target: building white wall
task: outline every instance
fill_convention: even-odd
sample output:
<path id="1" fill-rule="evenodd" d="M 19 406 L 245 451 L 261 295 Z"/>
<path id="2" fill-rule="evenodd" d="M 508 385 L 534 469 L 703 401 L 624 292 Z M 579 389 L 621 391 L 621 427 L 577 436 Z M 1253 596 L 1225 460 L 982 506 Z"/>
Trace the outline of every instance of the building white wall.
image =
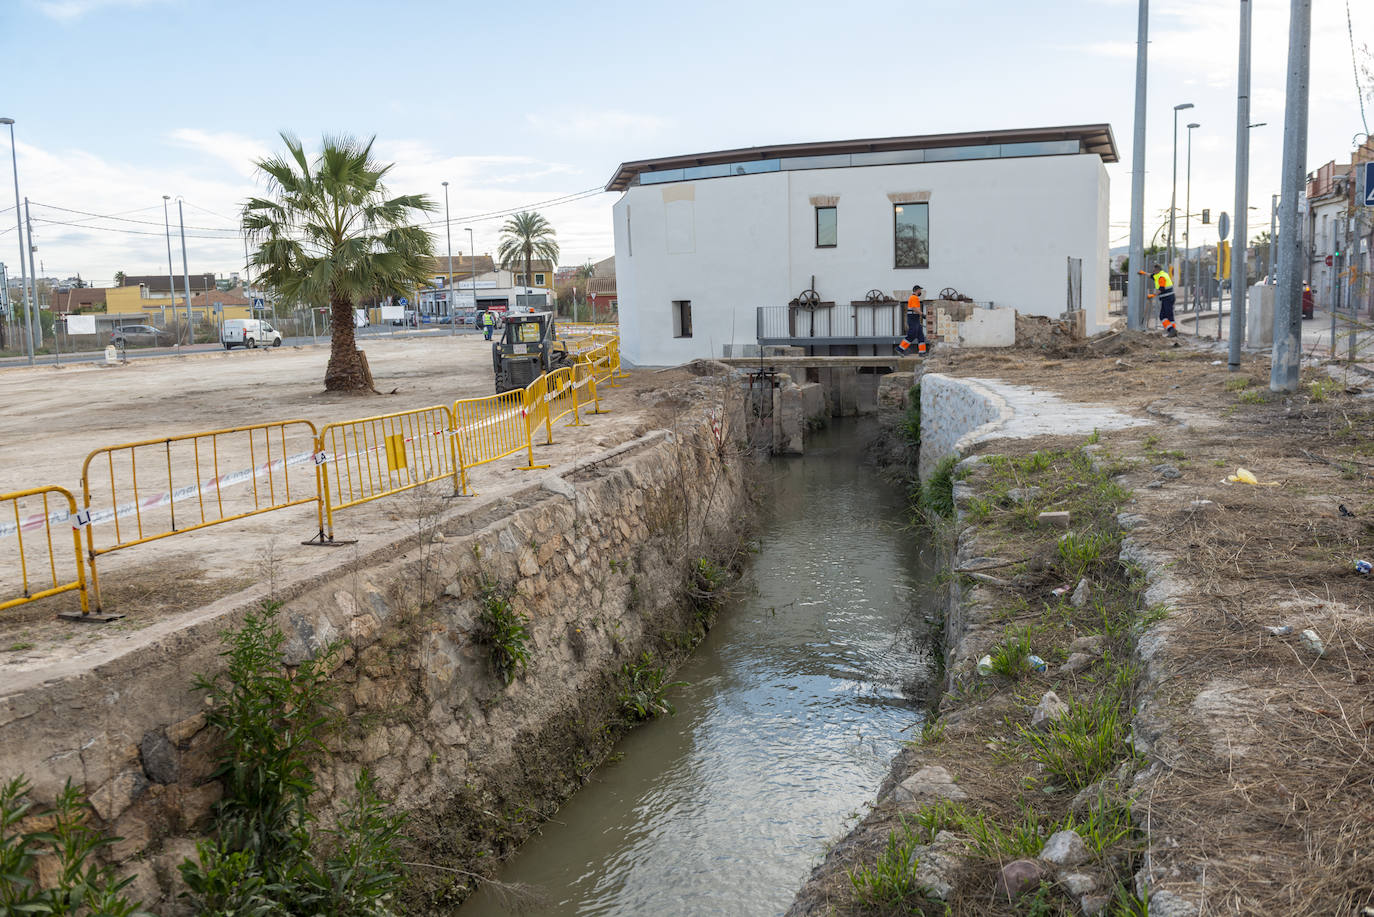
<path id="1" fill-rule="evenodd" d="M 756 306 L 781 306 L 814 283 L 823 300 L 847 303 L 875 288 L 891 294 L 919 283 L 932 296 L 945 287 L 1032 314 L 1058 316 L 1066 309 L 1067 257 L 1083 258 L 1083 295 L 1091 331 L 1107 323 L 1108 176 L 1099 156 L 1079 155 L 789 171 L 630 187 L 613 208 L 623 356 L 639 365 L 670 365 L 701 357 L 721 356 L 723 344 L 756 343 Z M 929 193 L 930 267 L 925 269 L 893 269 L 893 194 Z M 815 248 L 813 197 L 837 197 L 838 246 L 828 249 Z M 693 338 L 673 338 L 672 302 L 692 301 Z"/>

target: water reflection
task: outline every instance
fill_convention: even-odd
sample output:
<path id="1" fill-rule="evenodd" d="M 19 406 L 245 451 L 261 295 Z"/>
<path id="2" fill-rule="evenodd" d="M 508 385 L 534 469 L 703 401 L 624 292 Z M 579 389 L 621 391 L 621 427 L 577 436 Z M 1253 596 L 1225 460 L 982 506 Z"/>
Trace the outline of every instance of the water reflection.
<path id="1" fill-rule="evenodd" d="M 862 462 L 866 427 L 847 421 L 809 442 L 807 457 L 771 463 L 758 554 L 745 578 L 742 598 L 723 611 L 714 630 L 676 677 L 691 683 L 671 695 L 679 715 L 642 726 L 622 742 L 623 761 L 603 768 L 503 870 L 502 881 L 533 884 L 548 896 L 548 905 L 528 912 L 541 917 L 671 915 L 776 915 L 786 910 L 810 867 L 872 797 L 904 735 L 919 716 L 902 688 L 923 676 L 908 626 L 930 575 L 921 549 L 903 523 L 899 495 Z M 507 904 L 481 892 L 460 909 L 461 917 L 509 914 Z"/>

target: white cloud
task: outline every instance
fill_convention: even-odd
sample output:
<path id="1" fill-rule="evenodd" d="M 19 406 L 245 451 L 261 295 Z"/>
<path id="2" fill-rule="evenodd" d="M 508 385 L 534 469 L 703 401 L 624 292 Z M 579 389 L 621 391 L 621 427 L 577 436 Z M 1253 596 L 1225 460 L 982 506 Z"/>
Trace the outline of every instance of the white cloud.
<path id="1" fill-rule="evenodd" d="M 60 22 L 73 22 L 90 13 L 109 8 L 130 7 L 141 7 L 157 3 L 169 3 L 175 0 L 29 0 L 42 14 Z"/>
<path id="2" fill-rule="evenodd" d="M 172 131 L 169 136 L 173 141 L 186 148 L 198 151 L 221 160 L 228 164 L 239 174 L 252 177 L 256 171 L 256 162 L 271 155 L 271 148 L 259 140 L 230 132 L 214 132 L 191 128 L 181 128 Z"/>

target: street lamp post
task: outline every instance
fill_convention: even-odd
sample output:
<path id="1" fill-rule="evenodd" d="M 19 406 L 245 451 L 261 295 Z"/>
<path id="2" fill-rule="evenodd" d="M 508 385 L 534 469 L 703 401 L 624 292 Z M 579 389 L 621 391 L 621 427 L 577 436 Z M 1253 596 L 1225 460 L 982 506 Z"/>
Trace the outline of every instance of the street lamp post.
<path id="1" fill-rule="evenodd" d="M 445 205 L 445 222 L 447 246 L 447 257 L 448 263 L 446 297 L 447 310 L 452 333 L 457 334 L 456 319 L 456 304 L 453 287 L 452 263 L 451 228 L 449 213 L 449 181 L 443 181 L 442 185 L 444 189 Z"/>
<path id="2" fill-rule="evenodd" d="M 33 328 L 33 315 L 31 311 L 34 298 L 31 291 L 31 286 L 25 266 L 25 243 L 17 171 L 17 152 L 14 135 L 14 119 L 3 116 L 0 120 L 0 125 L 8 125 L 10 129 L 16 206 L 17 235 L 19 239 L 21 278 L 21 299 L 25 300 L 24 314 L 28 332 L 28 361 L 31 366 L 35 363 Z"/>
<path id="3" fill-rule="evenodd" d="M 171 301 L 173 317 L 175 318 L 176 311 L 175 304 L 176 294 L 171 246 L 170 241 L 170 228 L 168 202 L 170 201 L 170 195 L 164 195 L 164 219 L 166 243 L 167 247 L 169 276 L 169 294 Z"/>
<path id="4" fill-rule="evenodd" d="M 1193 122 L 1187 124 L 1187 157 L 1185 203 L 1185 231 L 1184 235 L 1185 247 L 1184 268 L 1192 274 L 1190 292 L 1191 305 L 1196 312 L 1196 272 L 1189 270 L 1189 266 L 1191 250 L 1190 241 L 1191 211 L 1190 207 L 1191 183 L 1191 136 L 1194 129 L 1200 127 L 1199 123 Z M 1198 330 L 1195 322 L 1195 332 Z"/>
<path id="5" fill-rule="evenodd" d="M 1173 171 L 1168 243 L 1168 264 L 1171 277 L 1175 270 L 1175 225 L 1176 203 L 1177 155 L 1177 117 L 1179 111 L 1194 108 L 1194 103 L 1182 103 L 1174 107 L 1173 130 Z"/>

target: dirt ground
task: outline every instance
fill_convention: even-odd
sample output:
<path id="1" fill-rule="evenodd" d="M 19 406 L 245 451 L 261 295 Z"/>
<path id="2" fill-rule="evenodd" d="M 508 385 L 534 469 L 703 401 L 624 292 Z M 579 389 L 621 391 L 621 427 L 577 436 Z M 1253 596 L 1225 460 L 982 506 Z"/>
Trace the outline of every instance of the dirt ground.
<path id="1" fill-rule="evenodd" d="M 0 400 L 10 407 L 0 416 L 0 493 L 55 483 L 80 496 L 83 463 L 92 450 L 122 443 L 295 418 L 323 424 L 440 404 L 493 393 L 490 345 L 475 336 L 436 336 L 367 341 L 367 356 L 381 396 L 357 397 L 324 393 L 322 381 L 329 351 L 324 346 L 229 352 L 136 361 L 112 368 L 97 364 L 0 370 Z M 302 504 L 118 550 L 98 559 L 103 605 L 127 617 L 109 624 L 87 625 L 55 620 L 55 613 L 79 608 L 74 592 L 0 612 L 0 672 L 43 667 L 55 659 L 78 656 L 165 616 L 196 608 L 223 596 L 303 567 L 315 572 L 344 561 L 347 551 L 301 545 L 319 530 L 315 506 Z M 535 447 L 535 461 L 557 467 L 671 422 L 676 404 L 671 390 L 687 373 L 634 373 L 615 388 L 601 386 L 604 414 L 586 418 L 584 426 L 554 425 L 554 445 Z M 334 528 L 338 539 L 360 539 L 359 549 L 397 537 L 414 524 L 406 493 L 338 511 Z M 468 485 L 475 498 L 454 501 L 449 516 L 486 511 L 543 472 L 519 471 L 521 454 L 472 469 Z M 15 538 L 0 536 L 0 595 L 17 595 L 18 569 Z M 225 450 L 218 472 L 252 466 L 270 456 L 242 448 Z M 306 462 L 289 470 L 291 486 L 313 491 L 313 467 Z M 34 555 L 32 539 L 26 551 L 31 581 L 48 576 L 47 554 Z M 271 457 L 311 450 L 301 427 Z M 57 543 L 58 578 L 71 579 L 71 543 Z M 252 483 L 224 488 L 225 500 L 248 500 Z M 19 510 L 23 516 L 42 511 L 42 503 L 30 497 Z M 182 501 L 176 512 L 192 513 L 194 501 Z M 92 480 L 100 478 L 100 462 L 93 463 Z"/>
<path id="2" fill-rule="evenodd" d="M 936 354 L 931 370 L 1032 385 L 1073 400 L 1108 404 L 1154 421 L 1153 425 L 1100 433 L 1101 449 L 1133 467 L 1121 480 L 1134 494 L 1128 509 L 1146 520 L 1130 536 L 1155 559 L 1160 580 L 1147 599 L 1168 608 L 1150 664 L 1159 687 L 1135 727 L 1156 776 L 1143 806 L 1154 892 L 1168 890 L 1208 914 L 1353 914 L 1372 902 L 1369 850 L 1374 834 L 1374 575 L 1356 572 L 1356 560 L 1374 561 L 1374 380 L 1369 372 L 1335 364 L 1307 366 L 1299 393 L 1284 397 L 1268 391 L 1269 354 L 1247 354 L 1238 372 L 1228 372 L 1225 351 L 1203 342 L 1127 332 L 1078 343 L 1044 322 L 1024 336 L 1018 350 Z M 988 442 L 979 451 L 1017 454 L 1072 445 L 1065 436 Z M 1252 472 L 1259 485 L 1228 482 L 1242 467 Z M 1306 630 L 1321 640 L 1321 656 L 1302 635 Z"/>

